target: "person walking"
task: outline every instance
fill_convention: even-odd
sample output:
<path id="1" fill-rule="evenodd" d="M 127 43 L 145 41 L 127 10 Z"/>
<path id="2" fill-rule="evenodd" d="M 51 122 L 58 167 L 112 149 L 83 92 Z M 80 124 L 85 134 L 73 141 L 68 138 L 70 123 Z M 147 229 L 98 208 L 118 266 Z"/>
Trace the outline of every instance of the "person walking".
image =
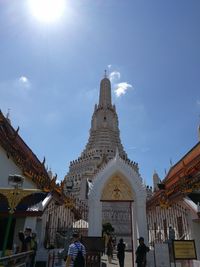
<path id="1" fill-rule="evenodd" d="M 24 232 L 24 237 L 25 247 L 25 251 L 30 251 L 31 249 L 31 240 L 32 236 L 31 238 L 32 230 L 30 227 L 26 227 L 25 231 Z"/>
<path id="2" fill-rule="evenodd" d="M 110 236 L 109 240 L 108 240 L 106 253 L 108 257 L 108 262 L 111 263 L 112 263 L 113 250 L 113 246 L 112 237 Z"/>
<path id="3" fill-rule="evenodd" d="M 124 267 L 125 251 L 125 246 L 126 248 L 125 242 L 124 244 L 122 237 L 119 241 L 119 243 L 117 245 L 117 259 L 118 257 L 120 267 Z"/>
<path id="4" fill-rule="evenodd" d="M 25 232 L 21 231 L 18 233 L 18 237 L 20 242 L 18 249 L 18 251 L 17 252 L 19 253 L 27 251 L 26 250 L 25 238 L 24 233 Z"/>
<path id="5" fill-rule="evenodd" d="M 33 255 L 31 256 L 31 260 L 30 267 L 34 267 L 35 265 L 35 259 L 37 250 L 37 246 L 36 233 L 32 233 L 31 244 L 31 250 L 33 251 Z"/>
<path id="6" fill-rule="evenodd" d="M 172 244 L 172 241 L 175 240 L 175 231 L 170 224 L 169 229 L 169 239 Z"/>
<path id="7" fill-rule="evenodd" d="M 24 253 L 25 252 L 31 251 L 31 242 L 32 236 L 31 238 L 32 230 L 30 227 L 26 227 L 24 233 L 23 249 Z M 27 256 L 26 263 L 26 267 L 30 267 L 31 260 L 32 254 L 31 256 Z"/>
<path id="8" fill-rule="evenodd" d="M 138 267 L 145 267 L 146 265 L 146 253 L 149 252 L 149 247 L 147 247 L 144 243 L 144 239 L 145 238 L 141 237 L 139 239 L 139 245 L 136 251 L 136 262 Z"/>
<path id="9" fill-rule="evenodd" d="M 79 235 L 78 233 L 74 233 L 73 236 L 73 240 L 72 245 L 71 243 L 68 250 L 68 254 L 66 262 L 66 267 L 85 267 L 86 265 L 86 253 L 85 246 L 81 243 L 79 239 Z"/>

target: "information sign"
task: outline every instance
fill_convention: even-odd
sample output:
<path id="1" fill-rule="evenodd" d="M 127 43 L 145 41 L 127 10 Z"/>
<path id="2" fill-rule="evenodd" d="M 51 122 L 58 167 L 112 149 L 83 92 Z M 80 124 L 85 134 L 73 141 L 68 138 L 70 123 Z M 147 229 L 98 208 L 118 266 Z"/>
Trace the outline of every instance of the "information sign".
<path id="1" fill-rule="evenodd" d="M 194 240 L 175 240 L 173 241 L 174 259 L 177 260 L 182 260 L 197 259 L 196 253 L 195 244 Z"/>

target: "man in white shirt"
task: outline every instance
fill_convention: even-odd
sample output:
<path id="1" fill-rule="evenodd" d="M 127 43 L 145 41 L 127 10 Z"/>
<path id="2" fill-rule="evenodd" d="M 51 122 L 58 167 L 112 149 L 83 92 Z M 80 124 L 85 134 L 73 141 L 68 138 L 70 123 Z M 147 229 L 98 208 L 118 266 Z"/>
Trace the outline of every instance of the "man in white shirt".
<path id="1" fill-rule="evenodd" d="M 78 233 L 74 233 L 73 236 L 73 243 L 69 246 L 67 259 L 66 263 L 66 267 L 76 267 L 76 265 L 80 267 L 83 267 L 87 265 L 85 263 L 86 259 L 86 253 L 85 246 L 81 243 L 79 239 L 79 235 Z"/>

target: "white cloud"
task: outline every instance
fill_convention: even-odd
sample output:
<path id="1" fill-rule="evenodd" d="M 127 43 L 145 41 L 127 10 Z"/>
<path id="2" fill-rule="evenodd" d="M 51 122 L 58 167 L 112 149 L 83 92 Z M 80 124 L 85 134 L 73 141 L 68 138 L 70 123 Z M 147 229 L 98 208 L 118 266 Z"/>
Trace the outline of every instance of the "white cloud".
<path id="1" fill-rule="evenodd" d="M 29 79 L 25 76 L 21 76 L 18 80 L 19 84 L 25 88 L 30 88 L 30 84 L 31 86 Z"/>
<path id="2" fill-rule="evenodd" d="M 125 94 L 129 88 L 132 88 L 132 85 L 127 83 L 128 82 L 124 82 L 116 84 L 116 87 L 114 91 L 117 97 L 121 97 L 120 96 Z"/>
<path id="3" fill-rule="evenodd" d="M 107 64 L 108 69 L 110 70 L 112 66 L 110 63 L 108 66 Z"/>
<path id="4" fill-rule="evenodd" d="M 109 76 L 110 80 L 112 83 L 118 81 L 120 78 L 121 77 L 120 72 L 116 71 L 114 71 L 110 73 Z"/>

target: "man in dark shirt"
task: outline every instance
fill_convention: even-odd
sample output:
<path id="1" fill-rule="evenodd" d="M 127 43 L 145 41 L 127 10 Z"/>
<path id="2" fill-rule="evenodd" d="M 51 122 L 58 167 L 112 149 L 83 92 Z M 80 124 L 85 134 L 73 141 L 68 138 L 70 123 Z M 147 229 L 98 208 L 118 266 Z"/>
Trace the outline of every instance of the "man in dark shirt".
<path id="1" fill-rule="evenodd" d="M 28 227 L 27 227 L 24 232 L 25 239 L 24 240 L 24 241 L 26 245 L 26 251 L 32 250 L 31 249 L 31 237 L 32 229 Z"/>
<path id="2" fill-rule="evenodd" d="M 138 267 L 145 267 L 146 265 L 146 253 L 149 252 L 149 247 L 147 247 L 144 243 L 144 239 L 145 238 L 141 237 L 139 239 L 139 245 L 136 251 L 136 262 Z"/>
<path id="3" fill-rule="evenodd" d="M 25 236 L 24 241 L 25 251 L 30 251 L 31 249 L 31 239 L 32 229 L 28 227 L 26 227 L 24 233 L 24 238 Z M 29 267 L 30 266 L 31 258 L 32 257 L 28 258 L 26 263 L 26 267 Z"/>
<path id="4" fill-rule="evenodd" d="M 125 251 L 125 247 L 126 247 L 125 243 L 124 243 L 122 238 L 121 238 L 117 246 L 117 252 L 118 250 L 117 255 L 117 259 L 118 257 L 120 267 L 124 267 Z"/>

